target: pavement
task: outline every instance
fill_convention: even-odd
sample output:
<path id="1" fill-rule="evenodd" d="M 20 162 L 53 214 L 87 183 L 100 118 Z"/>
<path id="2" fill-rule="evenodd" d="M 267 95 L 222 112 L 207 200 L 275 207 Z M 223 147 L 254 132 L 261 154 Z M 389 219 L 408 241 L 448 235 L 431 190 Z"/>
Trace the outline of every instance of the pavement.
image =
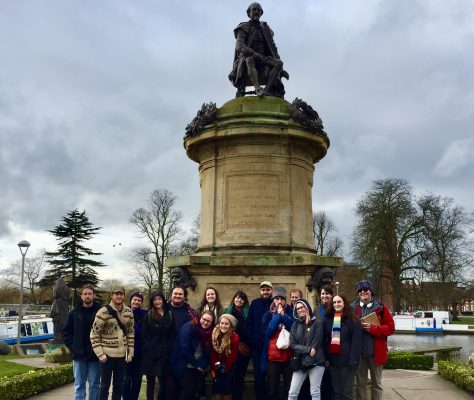
<path id="1" fill-rule="evenodd" d="M 448 399 L 465 400 L 472 400 L 473 396 L 458 388 L 457 386 L 441 377 L 435 370 L 426 371 L 404 370 L 397 369 L 395 370 L 384 370 L 383 374 L 384 400 L 444 400 Z M 73 384 L 69 384 L 32 397 L 29 400 L 49 399 L 54 400 L 70 400 L 74 399 L 74 391 Z M 8 361 L 42 368 L 54 365 L 46 362 L 41 358 L 25 358 Z"/>

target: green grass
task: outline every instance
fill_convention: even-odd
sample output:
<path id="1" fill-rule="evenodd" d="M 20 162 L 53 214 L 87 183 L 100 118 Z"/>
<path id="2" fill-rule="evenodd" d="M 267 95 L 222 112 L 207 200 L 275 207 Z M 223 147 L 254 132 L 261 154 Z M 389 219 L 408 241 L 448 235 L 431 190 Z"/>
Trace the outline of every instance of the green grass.
<path id="1" fill-rule="evenodd" d="M 474 325 L 474 316 L 459 316 L 459 321 L 454 321 L 451 323 L 455 324 L 470 325 Z"/>
<path id="2" fill-rule="evenodd" d="M 10 376 L 19 374 L 27 372 L 36 368 L 10 362 L 7 360 L 12 359 L 19 358 L 18 356 L 12 355 L 8 355 L 6 356 L 0 356 L 0 377 Z"/>

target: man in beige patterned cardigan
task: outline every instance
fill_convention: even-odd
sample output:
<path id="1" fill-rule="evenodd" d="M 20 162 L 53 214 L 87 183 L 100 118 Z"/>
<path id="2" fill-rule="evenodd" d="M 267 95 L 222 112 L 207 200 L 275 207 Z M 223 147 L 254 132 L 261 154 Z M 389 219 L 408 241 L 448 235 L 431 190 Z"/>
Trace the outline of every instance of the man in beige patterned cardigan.
<path id="1" fill-rule="evenodd" d="M 90 335 L 92 347 L 98 358 L 101 364 L 100 373 L 101 377 L 100 388 L 100 400 L 107 400 L 109 395 L 109 391 L 111 380 L 113 374 L 113 383 L 112 400 L 120 400 L 122 396 L 122 387 L 124 376 L 126 363 L 131 362 L 134 352 L 134 321 L 132 309 L 124 305 L 125 288 L 121 287 L 117 287 L 112 290 L 111 303 L 107 306 L 102 308 L 97 312 Z"/>

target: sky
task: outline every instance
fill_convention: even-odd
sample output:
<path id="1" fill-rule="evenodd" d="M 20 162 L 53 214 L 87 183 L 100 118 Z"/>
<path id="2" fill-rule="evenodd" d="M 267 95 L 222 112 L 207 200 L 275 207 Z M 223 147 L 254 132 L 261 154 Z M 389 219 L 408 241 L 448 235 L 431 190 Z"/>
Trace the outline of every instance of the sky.
<path id="1" fill-rule="evenodd" d="M 184 213 L 183 228 L 188 230 L 198 214 L 200 194 L 197 164 L 187 158 L 183 146 L 184 129 L 204 102 L 214 101 L 218 107 L 235 97 L 235 90 L 227 78 L 232 66 L 235 43 L 233 28 L 247 19 L 246 10 L 250 2 L 213 0 L 163 2 L 155 0 L 127 1 L 123 0 L 71 1 L 0 0 L 0 220 L 0 269 L 21 258 L 17 243 L 25 238 L 32 244 L 27 256 L 34 256 L 41 248 L 56 250 L 55 238 L 45 230 L 53 229 L 70 209 L 85 209 L 92 223 L 104 229 L 89 244 L 108 266 L 99 270 L 99 278 L 131 280 L 128 255 L 134 246 L 145 243 L 129 220 L 134 210 L 143 206 L 154 189 L 168 189 L 178 197 L 176 207 Z M 269 0 L 261 2 L 264 10 L 263 20 L 268 22 L 275 34 L 275 42 L 291 80 L 284 82 L 288 102 L 299 96 L 318 111 L 331 142 L 327 156 L 316 165 L 313 192 L 313 211 L 325 211 L 334 222 L 345 245 L 346 259 L 350 260 L 350 237 L 355 224 L 354 207 L 375 179 L 406 178 L 418 195 L 429 192 L 452 197 L 469 211 L 474 211 L 473 183 L 474 151 L 474 1 L 463 0 Z"/>

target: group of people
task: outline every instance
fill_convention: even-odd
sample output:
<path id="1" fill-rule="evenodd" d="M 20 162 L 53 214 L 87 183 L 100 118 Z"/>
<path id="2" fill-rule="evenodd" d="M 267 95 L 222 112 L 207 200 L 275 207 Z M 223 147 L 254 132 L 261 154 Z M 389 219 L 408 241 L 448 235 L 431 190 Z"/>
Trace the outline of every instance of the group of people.
<path id="1" fill-rule="evenodd" d="M 89 400 L 107 400 L 112 381 L 112 400 L 138 399 L 143 377 L 146 376 L 146 399 L 205 399 L 207 375 L 212 378 L 214 400 L 241 400 L 244 394 L 245 376 L 251 359 L 253 366 L 255 399 L 352 399 L 354 378 L 359 399 L 367 399 L 367 382 L 369 369 L 372 383 L 372 400 L 382 399 L 382 368 L 387 359 L 387 337 L 394 332 L 394 323 L 390 310 L 376 299 L 374 287 L 370 281 L 364 280 L 357 284 L 357 299 L 351 303 L 345 294 L 333 292 L 331 285 L 320 288 L 320 307 L 314 311 L 299 289 L 292 289 L 288 298 L 285 288 L 273 286 L 270 281 L 260 283 L 260 296 L 250 303 L 247 294 L 240 290 L 235 293 L 228 307 L 224 308 L 220 301 L 218 291 L 212 287 L 206 288 L 201 302 L 195 310 L 187 302 L 187 289 L 181 286 L 173 287 L 169 300 L 159 291 L 153 292 L 150 297 L 148 311 L 142 308 L 144 297 L 139 291 L 130 295 L 129 306 L 125 305 L 125 288 L 113 288 L 110 304 L 102 308 L 95 300 L 95 289 L 91 286 L 83 286 L 81 301 L 70 313 L 62 333 L 73 359 L 75 399 L 86 399 L 86 381 L 89 385 Z M 157 379 L 160 388 L 154 393 Z"/>

